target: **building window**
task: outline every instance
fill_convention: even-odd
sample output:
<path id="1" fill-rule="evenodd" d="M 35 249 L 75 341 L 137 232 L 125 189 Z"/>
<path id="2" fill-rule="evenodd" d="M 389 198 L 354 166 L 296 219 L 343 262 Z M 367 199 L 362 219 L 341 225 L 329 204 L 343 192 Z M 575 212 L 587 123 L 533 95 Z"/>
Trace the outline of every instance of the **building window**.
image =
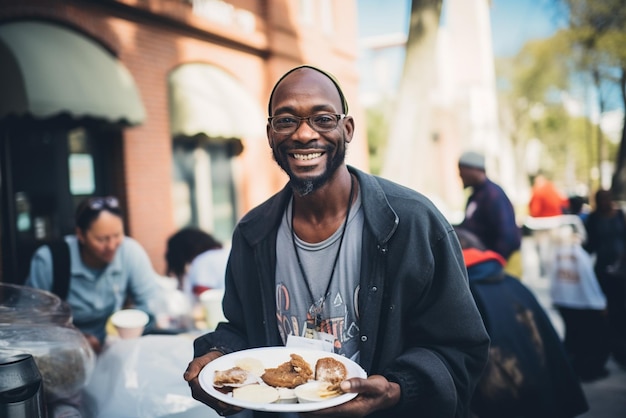
<path id="1" fill-rule="evenodd" d="M 232 161 L 234 141 L 174 140 L 173 166 L 174 215 L 177 227 L 194 226 L 210 232 L 220 241 L 226 242 L 230 240 L 236 220 L 236 205 L 234 179 L 231 165 Z"/>

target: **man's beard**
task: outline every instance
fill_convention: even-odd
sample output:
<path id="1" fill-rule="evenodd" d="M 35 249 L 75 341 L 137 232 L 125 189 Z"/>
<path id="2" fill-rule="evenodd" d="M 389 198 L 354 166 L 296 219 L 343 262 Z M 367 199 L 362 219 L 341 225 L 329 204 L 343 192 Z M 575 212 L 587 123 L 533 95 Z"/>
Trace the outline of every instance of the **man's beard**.
<path id="1" fill-rule="evenodd" d="M 326 163 L 326 169 L 321 175 L 314 177 L 299 177 L 292 171 L 288 162 L 289 157 L 289 153 L 310 148 L 309 146 L 302 146 L 290 147 L 284 146 L 274 147 L 272 151 L 274 159 L 278 164 L 288 175 L 290 179 L 289 183 L 295 193 L 301 196 L 305 196 L 315 191 L 324 185 L 334 174 L 339 167 L 344 163 L 346 154 L 345 136 L 337 147 L 330 145 L 323 148 L 325 156 L 333 155 Z M 319 147 L 314 148 L 319 150 Z"/>

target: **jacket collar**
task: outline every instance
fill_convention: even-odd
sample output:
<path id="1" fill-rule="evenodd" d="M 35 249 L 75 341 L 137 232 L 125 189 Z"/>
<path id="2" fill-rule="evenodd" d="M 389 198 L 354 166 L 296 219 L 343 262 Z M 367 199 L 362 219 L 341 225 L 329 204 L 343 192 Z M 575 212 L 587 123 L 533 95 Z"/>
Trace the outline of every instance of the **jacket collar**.
<path id="1" fill-rule="evenodd" d="M 360 187 L 362 206 L 365 213 L 366 224 L 370 227 L 378 243 L 385 244 L 390 239 L 397 227 L 399 221 L 397 215 L 390 205 L 381 186 L 375 177 L 348 165 L 348 170 L 357 176 Z M 264 239 L 273 231 L 277 229 L 288 203 L 292 196 L 292 188 L 287 184 L 281 191 L 248 213 L 240 222 L 238 227 L 246 240 L 252 247 Z"/>

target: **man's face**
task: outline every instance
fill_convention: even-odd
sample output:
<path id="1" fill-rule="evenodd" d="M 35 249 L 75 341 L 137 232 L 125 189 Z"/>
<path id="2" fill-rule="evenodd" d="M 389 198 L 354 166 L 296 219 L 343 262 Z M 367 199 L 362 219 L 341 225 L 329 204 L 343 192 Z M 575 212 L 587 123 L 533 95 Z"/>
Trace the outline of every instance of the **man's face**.
<path id="1" fill-rule="evenodd" d="M 267 133 L 274 159 L 290 178 L 290 184 L 296 193 L 304 196 L 322 187 L 345 161 L 347 143 L 351 141 L 353 130 L 353 121 L 349 116 L 338 122 L 337 128 L 328 132 L 318 133 L 306 121 L 302 121 L 296 131 L 291 134 L 280 134 L 273 131 L 272 127 L 268 124 Z M 322 113 L 337 114 L 342 113 L 341 100 L 335 85 L 324 75 L 312 69 L 301 69 L 287 76 L 276 89 L 272 102 L 272 116 L 289 116 L 306 117 Z"/>
<path id="2" fill-rule="evenodd" d="M 473 169 L 469 167 L 459 165 L 459 175 L 463 183 L 464 188 L 470 187 L 473 186 L 474 180 L 474 169 Z"/>
<path id="3" fill-rule="evenodd" d="M 102 211 L 96 220 L 91 224 L 90 228 L 83 232 L 77 228 L 77 236 L 88 256 L 103 263 L 108 264 L 113 261 L 117 250 L 121 244 L 124 237 L 124 231 L 123 222 L 121 218 L 107 211 Z"/>

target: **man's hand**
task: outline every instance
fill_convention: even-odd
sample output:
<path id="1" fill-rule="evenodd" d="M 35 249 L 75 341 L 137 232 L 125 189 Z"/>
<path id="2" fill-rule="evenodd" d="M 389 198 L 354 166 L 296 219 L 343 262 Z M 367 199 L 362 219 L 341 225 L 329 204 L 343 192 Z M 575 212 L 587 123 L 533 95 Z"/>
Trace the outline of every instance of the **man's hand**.
<path id="1" fill-rule="evenodd" d="M 306 418 L 330 416 L 337 417 L 363 417 L 376 411 L 390 408 L 394 406 L 399 402 L 401 393 L 400 387 L 397 383 L 389 382 L 385 377 L 378 375 L 372 375 L 366 379 L 356 378 L 349 379 L 341 383 L 341 389 L 345 392 L 358 393 L 357 397 L 350 401 L 337 406 L 309 413 L 303 414 Z"/>
<path id="2" fill-rule="evenodd" d="M 183 376 L 190 386 L 193 398 L 207 405 L 215 410 L 220 416 L 231 415 L 240 411 L 242 409 L 222 402 L 206 393 L 201 387 L 199 383 L 198 376 L 203 367 L 207 365 L 210 362 L 223 355 L 221 352 L 215 351 L 211 351 L 203 356 L 196 358 L 190 362 Z"/>

